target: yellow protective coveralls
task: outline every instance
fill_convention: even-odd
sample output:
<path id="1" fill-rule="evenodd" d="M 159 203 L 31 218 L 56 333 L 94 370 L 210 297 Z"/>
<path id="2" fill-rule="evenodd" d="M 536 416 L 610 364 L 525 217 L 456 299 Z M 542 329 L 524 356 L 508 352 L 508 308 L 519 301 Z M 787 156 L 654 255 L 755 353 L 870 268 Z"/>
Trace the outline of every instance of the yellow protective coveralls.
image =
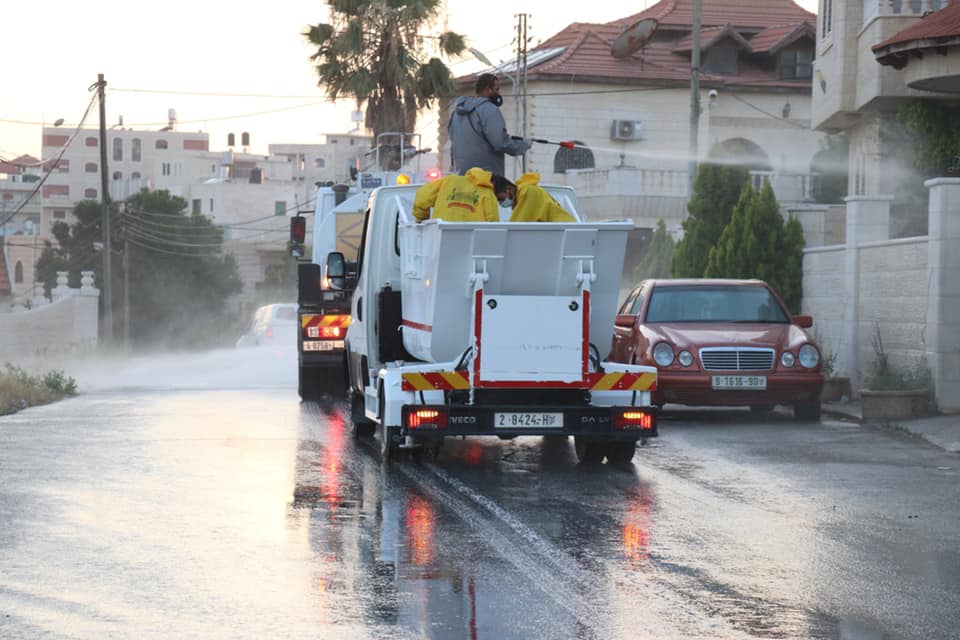
<path id="1" fill-rule="evenodd" d="M 450 175 L 424 185 L 417 190 L 412 213 L 418 222 L 429 218 L 457 222 L 499 221 L 499 205 L 491 183 L 492 173 L 476 167 L 467 171 L 465 175 Z"/>
<path id="2" fill-rule="evenodd" d="M 572 222 L 576 219 L 563 209 L 550 194 L 538 185 L 540 177 L 538 173 L 524 173 L 516 182 L 517 189 L 516 200 L 510 220 L 512 222 Z"/>

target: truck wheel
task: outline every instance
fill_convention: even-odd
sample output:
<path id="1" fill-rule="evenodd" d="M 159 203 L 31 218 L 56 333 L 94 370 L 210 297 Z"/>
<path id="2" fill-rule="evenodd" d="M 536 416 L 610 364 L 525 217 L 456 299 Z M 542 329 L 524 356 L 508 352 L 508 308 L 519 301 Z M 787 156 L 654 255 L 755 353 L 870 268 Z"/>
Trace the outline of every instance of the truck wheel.
<path id="1" fill-rule="evenodd" d="M 316 370 L 300 366 L 298 369 L 298 393 L 301 399 L 306 401 L 319 399 L 320 393 L 318 376 Z"/>
<path id="2" fill-rule="evenodd" d="M 578 436 L 574 436 L 574 441 L 576 456 L 581 464 L 592 465 L 601 463 L 606 452 L 605 450 L 604 443 Z"/>
<path id="3" fill-rule="evenodd" d="M 367 418 L 365 414 L 364 400 L 362 395 L 351 390 L 350 394 L 351 404 L 351 422 L 353 426 L 353 433 L 355 437 L 368 437 L 374 435 L 376 424 Z"/>
<path id="4" fill-rule="evenodd" d="M 608 444 L 606 454 L 608 461 L 612 464 L 626 464 L 630 462 L 634 456 L 637 444 L 635 440 L 628 442 L 614 442 Z"/>
<path id="5" fill-rule="evenodd" d="M 382 462 L 387 462 L 396 458 L 400 448 L 394 443 L 394 436 L 399 435 L 399 427 L 391 427 L 386 424 L 385 415 L 385 397 L 381 388 L 378 394 L 378 415 L 381 426 L 380 432 L 381 438 L 380 449 Z"/>

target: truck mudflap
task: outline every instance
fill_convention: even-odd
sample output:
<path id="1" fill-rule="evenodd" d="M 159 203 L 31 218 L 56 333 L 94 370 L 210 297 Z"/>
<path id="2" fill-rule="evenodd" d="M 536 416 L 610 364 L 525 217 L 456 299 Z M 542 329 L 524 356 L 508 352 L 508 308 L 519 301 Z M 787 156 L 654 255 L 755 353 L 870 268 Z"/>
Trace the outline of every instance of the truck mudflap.
<path id="1" fill-rule="evenodd" d="M 568 435 L 602 439 L 608 441 L 634 441 L 658 436 L 656 409 L 652 407 L 618 406 L 472 406 L 439 405 L 404 405 L 401 410 L 401 435 L 419 437 L 429 440 L 452 436 L 495 436 L 499 437 Z"/>

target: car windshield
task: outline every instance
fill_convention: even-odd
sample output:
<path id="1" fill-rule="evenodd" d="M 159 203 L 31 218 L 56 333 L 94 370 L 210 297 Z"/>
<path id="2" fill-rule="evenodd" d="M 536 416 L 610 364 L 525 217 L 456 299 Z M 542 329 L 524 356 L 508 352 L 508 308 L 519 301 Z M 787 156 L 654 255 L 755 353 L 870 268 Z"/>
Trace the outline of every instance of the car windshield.
<path id="1" fill-rule="evenodd" d="M 275 308 L 274 319 L 280 321 L 289 321 L 291 322 L 296 321 L 297 317 L 296 309 L 294 307 L 284 306 Z"/>
<path id="2" fill-rule="evenodd" d="M 758 286 L 704 285 L 655 287 L 652 294 L 646 316 L 646 323 L 685 322 L 747 322 L 786 323 L 789 319 L 777 301 L 766 288 Z"/>

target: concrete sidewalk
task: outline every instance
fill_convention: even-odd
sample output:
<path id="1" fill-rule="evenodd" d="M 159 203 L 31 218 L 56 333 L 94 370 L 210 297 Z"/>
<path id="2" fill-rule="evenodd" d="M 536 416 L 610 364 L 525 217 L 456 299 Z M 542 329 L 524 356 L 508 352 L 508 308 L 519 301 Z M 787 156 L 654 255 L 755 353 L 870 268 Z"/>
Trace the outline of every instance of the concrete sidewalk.
<path id="1" fill-rule="evenodd" d="M 923 438 L 932 444 L 953 453 L 960 453 L 960 414 L 946 414 L 927 417 L 893 421 L 892 424 L 903 429 L 908 432 Z M 863 421 L 860 403 L 856 400 L 841 402 L 823 402 L 822 407 L 823 414 L 843 418 L 860 423 Z"/>

